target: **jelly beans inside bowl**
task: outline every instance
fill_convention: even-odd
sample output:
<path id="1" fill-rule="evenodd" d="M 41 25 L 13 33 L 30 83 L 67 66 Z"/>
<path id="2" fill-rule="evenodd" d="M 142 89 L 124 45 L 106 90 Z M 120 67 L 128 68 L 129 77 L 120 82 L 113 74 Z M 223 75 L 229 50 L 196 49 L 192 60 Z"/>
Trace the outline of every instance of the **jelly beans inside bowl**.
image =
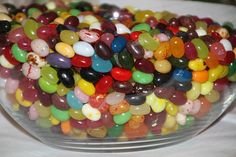
<path id="1" fill-rule="evenodd" d="M 12 118 L 29 133 L 44 143 L 51 146 L 70 150 L 96 152 L 119 152 L 152 149 L 168 146 L 185 141 L 195 136 L 208 127 L 225 112 L 235 99 L 236 91 L 236 58 L 236 31 L 233 25 L 236 24 L 234 7 L 195 2 L 167 1 L 148 0 L 148 4 L 143 0 L 135 1 L 131 0 L 111 2 L 107 0 L 100 0 L 93 4 L 86 2 L 76 2 L 51 1 L 43 3 L 41 1 L 18 8 L 8 3 L 0 5 L 0 104 Z M 219 10 L 225 10 L 222 14 Z"/>

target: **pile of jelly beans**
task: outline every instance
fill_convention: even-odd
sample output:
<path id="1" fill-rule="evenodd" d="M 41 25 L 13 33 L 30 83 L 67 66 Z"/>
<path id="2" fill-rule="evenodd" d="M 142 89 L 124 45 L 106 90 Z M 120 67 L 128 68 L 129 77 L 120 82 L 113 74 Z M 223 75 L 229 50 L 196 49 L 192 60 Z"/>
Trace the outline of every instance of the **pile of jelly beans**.
<path id="1" fill-rule="evenodd" d="M 220 101 L 224 90 L 232 83 L 236 81 L 236 32 L 231 23 L 219 24 L 209 18 L 200 18 L 196 16 L 180 16 L 167 12 L 156 12 L 149 10 L 136 10 L 130 7 L 122 8 L 113 5 L 105 4 L 94 6 L 87 2 L 70 3 L 69 5 L 50 1 L 43 5 L 35 3 L 18 8 L 10 4 L 0 4 L 0 78 L 6 80 L 5 91 L 13 101 L 12 106 L 15 111 L 21 111 L 26 114 L 28 118 L 40 127 L 48 129 L 55 133 L 73 136 L 80 139 L 93 138 L 108 138 L 133 140 L 131 139 L 150 137 L 169 134 L 192 126 L 196 120 L 200 120 L 210 112 L 213 104 Z"/>

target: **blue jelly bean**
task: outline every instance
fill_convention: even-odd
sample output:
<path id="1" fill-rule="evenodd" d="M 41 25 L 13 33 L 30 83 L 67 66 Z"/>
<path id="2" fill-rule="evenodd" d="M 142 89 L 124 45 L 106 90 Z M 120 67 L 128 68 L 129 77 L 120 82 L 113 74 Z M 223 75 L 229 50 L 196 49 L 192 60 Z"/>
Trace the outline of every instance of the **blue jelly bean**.
<path id="1" fill-rule="evenodd" d="M 111 71 L 112 67 L 113 67 L 111 61 L 109 60 L 104 60 L 97 55 L 96 54 L 92 56 L 92 66 L 93 70 L 98 71 L 96 72 L 106 73 L 110 71 Z"/>
<path id="2" fill-rule="evenodd" d="M 118 53 L 122 51 L 125 47 L 127 42 L 125 38 L 121 36 L 116 37 L 113 41 L 112 40 L 111 48 L 114 53 Z"/>
<path id="3" fill-rule="evenodd" d="M 68 105 L 72 108 L 76 110 L 81 109 L 82 109 L 83 104 L 75 95 L 73 91 L 71 91 L 67 93 L 66 97 Z"/>
<path id="4" fill-rule="evenodd" d="M 175 69 L 173 73 L 173 78 L 177 81 L 182 83 L 186 82 L 190 82 L 192 79 L 192 73 L 189 71 L 182 69 Z"/>

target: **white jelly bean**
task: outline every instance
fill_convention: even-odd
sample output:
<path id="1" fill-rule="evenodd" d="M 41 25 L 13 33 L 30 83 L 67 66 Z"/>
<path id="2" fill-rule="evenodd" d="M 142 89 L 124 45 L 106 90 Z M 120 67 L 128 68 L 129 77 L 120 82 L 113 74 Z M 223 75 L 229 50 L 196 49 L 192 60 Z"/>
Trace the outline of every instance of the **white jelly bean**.
<path id="1" fill-rule="evenodd" d="M 80 42 L 76 42 L 73 46 L 73 48 L 76 54 L 87 57 L 90 57 L 94 55 L 95 51 L 93 47 L 92 48 L 91 44 L 88 43 L 83 41 L 78 41 Z"/>
<path id="2" fill-rule="evenodd" d="M 186 117 L 188 117 L 184 114 L 178 113 L 176 117 L 176 119 L 177 123 L 181 125 L 185 125 L 186 123 Z"/>
<path id="3" fill-rule="evenodd" d="M 32 65 L 39 67 L 41 67 L 45 66 L 47 62 L 46 61 L 46 60 L 42 58 L 38 55 L 35 53 L 31 52 L 29 53 L 28 53 L 26 57 L 27 57 L 27 62 Z"/>
<path id="4" fill-rule="evenodd" d="M 9 69 L 13 69 L 15 66 L 10 63 L 5 57 L 6 56 L 2 55 L 0 57 L 0 64 L 4 67 Z"/>
<path id="5" fill-rule="evenodd" d="M 31 47 L 34 52 L 40 56 L 43 57 L 47 56 L 49 53 L 49 47 L 48 45 L 44 40 L 40 39 L 36 39 L 31 42 Z"/>
<path id="6" fill-rule="evenodd" d="M 205 30 L 201 29 L 197 29 L 196 31 L 199 37 L 207 35 L 207 32 Z"/>
<path id="7" fill-rule="evenodd" d="M 226 51 L 232 51 L 233 49 L 232 45 L 229 40 L 226 39 L 222 39 L 220 42 L 224 47 Z"/>
<path id="8" fill-rule="evenodd" d="M 101 23 L 97 22 L 96 22 L 92 24 L 91 24 L 89 28 L 90 30 L 93 29 L 102 30 L 101 27 Z"/>
<path id="9" fill-rule="evenodd" d="M 117 31 L 118 34 L 128 34 L 126 33 L 130 34 L 131 33 L 130 29 L 125 26 L 124 24 L 118 23 L 116 24 L 115 24 Z"/>
<path id="10" fill-rule="evenodd" d="M 113 92 L 109 94 L 108 94 L 105 99 L 106 103 L 110 105 L 114 105 L 118 104 L 124 100 L 125 96 L 125 95 L 126 94 L 117 92 Z"/>
<path id="11" fill-rule="evenodd" d="M 22 73 L 28 78 L 35 80 L 39 79 L 41 74 L 40 72 L 40 68 L 37 67 L 29 64 L 30 63 L 24 63 L 22 66 Z"/>
<path id="12" fill-rule="evenodd" d="M 9 16 L 4 13 L 1 13 L 0 11 L 0 20 L 3 20 L 11 22 L 12 20 Z"/>
<path id="13" fill-rule="evenodd" d="M 88 104 L 83 105 L 82 110 L 83 115 L 89 119 L 89 120 L 93 121 L 97 121 L 101 118 L 101 114 L 99 110 L 95 108 L 91 107 L 91 105 L 87 103 Z"/>

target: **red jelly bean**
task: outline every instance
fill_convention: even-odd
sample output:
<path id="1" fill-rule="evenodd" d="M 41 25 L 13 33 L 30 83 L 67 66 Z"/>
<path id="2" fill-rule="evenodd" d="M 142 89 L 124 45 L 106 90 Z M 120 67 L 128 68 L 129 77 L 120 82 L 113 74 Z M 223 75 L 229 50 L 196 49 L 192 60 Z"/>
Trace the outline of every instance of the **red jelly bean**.
<path id="1" fill-rule="evenodd" d="M 17 46 L 18 45 L 20 49 L 27 51 L 32 51 L 31 45 L 31 41 L 28 37 L 24 37 L 18 40 L 20 41 L 17 42 Z"/>
<path id="2" fill-rule="evenodd" d="M 114 35 L 110 33 L 104 33 L 103 35 L 102 33 L 100 40 L 104 42 L 108 47 L 110 47 L 112 42 L 114 39 Z"/>
<path id="3" fill-rule="evenodd" d="M 9 42 L 16 43 L 20 40 L 18 39 L 20 39 L 24 37 L 25 37 L 25 36 L 24 32 L 23 27 L 19 27 L 19 28 L 14 29 L 10 31 L 8 35 L 8 39 L 11 41 Z"/>
<path id="4" fill-rule="evenodd" d="M 97 121 L 92 121 L 87 119 L 87 122 L 86 120 L 88 128 L 95 129 L 93 128 L 97 128 L 103 126 L 103 121 L 101 119 Z"/>
<path id="5" fill-rule="evenodd" d="M 235 59 L 235 55 L 233 51 L 227 51 L 227 53 L 225 59 L 222 61 L 220 61 L 220 64 L 224 65 L 228 65 L 234 61 Z"/>
<path id="6" fill-rule="evenodd" d="M 23 98 L 26 100 L 33 102 L 37 101 L 38 99 L 38 93 L 37 89 L 33 88 L 26 88 L 28 89 L 24 90 L 23 94 Z"/>
<path id="7" fill-rule="evenodd" d="M 174 27 L 170 26 L 166 28 L 171 31 L 173 31 L 171 32 L 175 35 L 179 32 L 179 28 L 178 27 Z"/>
<path id="8" fill-rule="evenodd" d="M 102 114 L 101 119 L 105 127 L 106 126 L 108 128 L 112 128 L 115 124 L 113 120 L 113 116 L 108 112 L 106 112 Z"/>
<path id="9" fill-rule="evenodd" d="M 40 89 L 38 91 L 38 97 L 40 101 L 43 105 L 47 107 L 48 106 L 52 105 L 52 103 L 51 94 L 46 93 Z"/>
<path id="10" fill-rule="evenodd" d="M 65 20 L 64 25 L 76 27 L 79 25 L 79 19 L 75 16 L 71 16 L 69 17 Z"/>
<path id="11" fill-rule="evenodd" d="M 214 82 L 214 89 L 220 92 L 221 92 L 228 87 L 229 83 L 229 80 L 227 78 L 224 78 L 220 79 Z"/>
<path id="12" fill-rule="evenodd" d="M 8 78 L 10 76 L 11 72 L 11 70 L 6 68 L 2 66 L 0 66 L 0 77 L 3 78 Z"/>
<path id="13" fill-rule="evenodd" d="M 136 60 L 135 64 L 135 68 L 145 73 L 153 73 L 155 71 L 155 67 L 154 67 L 153 63 L 148 60 L 144 59 L 138 59 L 140 60 Z"/>
<path id="14" fill-rule="evenodd" d="M 86 57 L 79 55 L 75 55 L 71 60 L 72 65 L 76 67 L 82 68 L 86 67 L 90 67 L 92 63 L 92 61 L 90 57 Z"/>
<path id="15" fill-rule="evenodd" d="M 87 119 L 78 121 L 74 119 L 71 118 L 70 121 L 71 126 L 78 129 L 84 130 L 88 128 L 87 121 Z"/>
<path id="16" fill-rule="evenodd" d="M 230 36 L 228 39 L 232 45 L 232 47 L 236 47 L 236 36 Z"/>
<path id="17" fill-rule="evenodd" d="M 170 101 L 176 105 L 184 105 L 187 101 L 187 99 L 184 92 L 179 91 L 175 91 L 175 92 L 169 99 Z"/>
<path id="18" fill-rule="evenodd" d="M 119 81 L 128 81 L 130 80 L 132 76 L 132 72 L 129 70 L 128 70 L 121 68 L 117 67 L 115 67 L 111 70 L 111 74 L 113 78 Z"/>
<path id="19" fill-rule="evenodd" d="M 187 59 L 192 60 L 196 59 L 198 56 L 197 50 L 196 49 L 194 45 L 192 45 L 194 44 L 190 42 L 186 42 L 185 45 L 185 55 Z"/>
<path id="20" fill-rule="evenodd" d="M 40 27 L 37 29 L 37 34 L 38 38 L 40 38 L 44 40 L 47 40 L 52 36 L 56 34 L 55 28 L 51 28 L 50 26 L 45 25 Z"/>
<path id="21" fill-rule="evenodd" d="M 199 98 L 199 99 L 201 103 L 201 106 L 200 111 L 194 116 L 197 118 L 201 118 L 208 114 L 212 107 L 212 104 L 204 97 L 203 97 Z"/>
<path id="22" fill-rule="evenodd" d="M 6 59 L 12 64 L 14 65 L 18 65 L 19 63 L 12 54 L 11 51 L 10 47 L 6 47 L 6 49 L 5 49 L 3 54 Z"/>
<path id="23" fill-rule="evenodd" d="M 155 29 L 158 23 L 157 19 L 154 17 L 152 16 L 146 19 L 146 23 L 149 24 L 152 29 Z"/>
<path id="24" fill-rule="evenodd" d="M 96 93 L 99 94 L 105 94 L 111 89 L 113 82 L 113 80 L 111 76 L 107 75 L 105 76 L 104 76 L 97 82 L 95 86 L 96 90 Z"/>
<path id="25" fill-rule="evenodd" d="M 217 57 L 219 59 L 217 60 L 224 61 L 225 57 L 226 57 L 227 53 L 224 48 L 224 46 L 220 43 L 217 42 L 217 43 L 212 44 L 210 48 L 210 52 L 214 53 Z"/>
<path id="26" fill-rule="evenodd" d="M 142 34 L 142 32 L 138 31 L 134 31 L 136 32 L 132 32 L 130 35 L 130 39 L 134 41 L 138 40 L 140 34 Z"/>
<path id="27" fill-rule="evenodd" d="M 103 103 L 104 103 L 105 97 L 105 95 L 101 94 L 96 94 L 89 97 L 89 103 L 92 107 L 97 108 Z"/>

